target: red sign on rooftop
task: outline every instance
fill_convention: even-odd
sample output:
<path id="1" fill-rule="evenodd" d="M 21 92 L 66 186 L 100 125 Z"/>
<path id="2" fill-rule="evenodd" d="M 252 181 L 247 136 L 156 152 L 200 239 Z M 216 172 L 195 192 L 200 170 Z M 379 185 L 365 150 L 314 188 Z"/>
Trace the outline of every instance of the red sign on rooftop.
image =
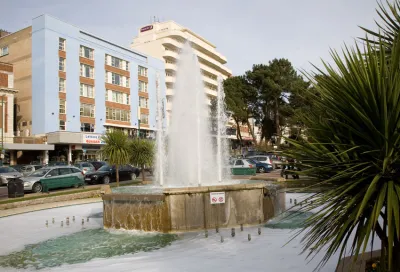
<path id="1" fill-rule="evenodd" d="M 140 30 L 140 32 L 144 32 L 150 30 L 154 29 L 153 28 L 153 25 L 147 25 L 149 26 L 142 27 Z"/>

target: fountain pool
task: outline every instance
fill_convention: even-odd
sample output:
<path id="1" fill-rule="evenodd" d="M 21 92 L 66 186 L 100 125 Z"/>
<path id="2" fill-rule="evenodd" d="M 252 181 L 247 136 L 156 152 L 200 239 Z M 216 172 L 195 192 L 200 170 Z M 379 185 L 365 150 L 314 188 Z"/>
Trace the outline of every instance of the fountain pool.
<path id="1" fill-rule="evenodd" d="M 301 248 L 298 237 L 285 246 L 302 220 L 308 216 L 301 213 L 290 221 L 280 222 L 273 220 L 261 225 L 261 235 L 258 235 L 258 226 L 249 227 L 245 226 L 243 232 L 237 226 L 235 237 L 231 237 L 231 229 L 219 229 L 219 234 L 213 229 L 209 229 L 207 239 L 203 231 L 172 234 L 166 234 L 137 231 L 113 230 L 102 230 L 102 203 L 88 204 L 40 211 L 13 216 L 0 219 L 0 227 L 2 231 L 0 254 L 0 271 L 35 271 L 39 269 L 43 271 L 145 271 L 252 271 L 309 272 L 315 268 L 321 256 L 317 257 L 309 263 L 305 259 L 305 255 L 299 255 Z M 306 195 L 285 193 L 285 208 L 291 207 L 290 198 L 300 200 Z M 334 271 L 336 264 L 334 256 L 321 271 Z M 71 217 L 69 226 L 65 225 L 65 217 Z M 84 226 L 80 225 L 82 217 L 85 221 Z M 60 220 L 64 220 L 64 227 L 60 226 Z M 75 222 L 71 221 L 72 216 L 75 216 Z M 44 225 L 47 219 L 50 226 Z M 221 244 L 221 235 L 225 241 Z M 252 236 L 248 242 L 248 234 Z M 53 216 L 55 220 L 54 225 L 52 221 Z"/>

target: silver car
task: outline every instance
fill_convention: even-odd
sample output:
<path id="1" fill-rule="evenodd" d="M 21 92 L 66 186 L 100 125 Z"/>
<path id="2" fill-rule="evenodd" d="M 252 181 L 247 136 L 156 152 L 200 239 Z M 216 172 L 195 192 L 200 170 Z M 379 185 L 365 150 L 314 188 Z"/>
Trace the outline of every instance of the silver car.
<path id="1" fill-rule="evenodd" d="M 0 167 L 0 184 L 3 185 L 7 185 L 9 180 L 9 179 L 22 177 L 22 174 L 13 168 L 12 167 L 4 166 L 2 167 Z"/>
<path id="2" fill-rule="evenodd" d="M 96 171 L 95 167 L 90 163 L 88 162 L 81 162 L 74 164 L 74 166 L 82 170 L 83 174 L 85 175 Z"/>
<path id="3" fill-rule="evenodd" d="M 43 168 L 43 166 L 41 165 L 26 165 L 22 167 L 21 166 L 21 171 L 20 171 L 23 175 L 24 176 L 28 176 L 37 170 Z"/>
<path id="4" fill-rule="evenodd" d="M 46 180 L 46 182 L 50 189 L 61 188 L 76 187 L 84 184 L 83 178 L 84 176 L 81 170 L 75 167 L 71 166 L 55 166 L 53 167 L 45 167 L 38 170 L 26 177 L 22 177 L 21 179 L 24 183 L 24 191 L 31 191 L 36 193 L 44 191 L 43 190 L 42 180 Z"/>

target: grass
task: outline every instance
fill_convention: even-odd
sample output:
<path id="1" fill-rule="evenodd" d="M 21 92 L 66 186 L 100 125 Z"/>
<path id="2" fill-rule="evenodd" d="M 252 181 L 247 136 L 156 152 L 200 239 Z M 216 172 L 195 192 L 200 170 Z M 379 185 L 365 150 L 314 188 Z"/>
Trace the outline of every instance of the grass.
<path id="1" fill-rule="evenodd" d="M 31 197 L 27 197 L 15 198 L 3 200 L 0 201 L 0 205 L 5 204 L 14 203 L 24 201 L 28 201 L 37 199 L 44 198 L 59 196 L 65 195 L 74 194 L 92 191 L 100 189 L 100 187 L 91 187 L 82 189 L 75 190 L 71 190 L 58 192 L 50 193 L 51 194 L 44 193 L 40 195 L 36 195 Z M 140 184 L 140 181 L 136 180 L 135 181 L 127 182 L 129 183 L 120 184 L 120 187 L 128 186 L 132 185 L 136 185 Z M 110 184 L 110 188 L 116 187 L 116 184 Z"/>

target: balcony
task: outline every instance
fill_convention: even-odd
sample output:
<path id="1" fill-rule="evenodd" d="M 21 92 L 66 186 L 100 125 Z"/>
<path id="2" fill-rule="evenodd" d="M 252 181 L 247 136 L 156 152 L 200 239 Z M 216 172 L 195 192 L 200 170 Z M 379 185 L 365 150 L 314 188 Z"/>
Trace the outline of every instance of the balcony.
<path id="1" fill-rule="evenodd" d="M 227 68 L 222 64 L 214 59 L 203 53 L 197 50 L 196 49 L 196 54 L 197 54 L 199 58 L 199 62 L 201 60 L 218 71 L 227 76 L 229 76 L 232 74 L 231 70 Z"/>
<path id="2" fill-rule="evenodd" d="M 163 59 L 169 60 L 167 59 L 172 59 L 174 61 L 179 60 L 179 54 L 177 52 L 169 50 L 165 50 L 164 53 L 163 57 L 165 58 Z"/>
<path id="3" fill-rule="evenodd" d="M 216 87 L 218 87 L 218 83 L 217 80 L 209 78 L 209 77 L 203 75 L 202 79 L 203 81 L 212 85 Z"/>
<path id="4" fill-rule="evenodd" d="M 170 38 L 166 38 L 162 40 L 162 44 L 164 45 L 171 46 L 177 48 L 182 48 L 182 46 L 183 44 L 174 39 Z"/>
<path id="5" fill-rule="evenodd" d="M 176 72 L 177 70 L 177 65 L 172 63 L 165 63 L 165 70 L 171 70 Z"/>
<path id="6" fill-rule="evenodd" d="M 172 103 L 168 102 L 167 102 L 166 106 L 166 110 L 169 111 L 171 111 L 172 107 Z"/>
<path id="7" fill-rule="evenodd" d="M 212 90 L 208 88 L 205 88 L 205 91 L 207 95 L 210 95 L 216 97 L 217 95 L 217 91 L 216 90 Z"/>
<path id="8" fill-rule="evenodd" d="M 165 78 L 165 82 L 168 83 L 173 83 L 174 85 L 175 81 L 175 77 L 173 76 L 166 76 Z"/>
<path id="9" fill-rule="evenodd" d="M 167 88 L 166 91 L 166 96 L 173 96 L 174 94 L 174 90 L 171 88 Z"/>
<path id="10" fill-rule="evenodd" d="M 174 37 L 182 38 L 186 40 L 189 38 L 190 41 L 195 44 L 194 48 L 198 47 L 202 48 L 204 50 L 208 51 L 211 56 L 212 54 L 214 58 L 215 58 L 222 63 L 226 63 L 227 61 L 226 57 L 219 53 L 215 51 L 215 46 L 209 44 L 203 41 L 188 31 L 184 31 L 187 29 L 183 29 L 183 31 L 177 30 L 175 30 L 160 32 L 156 34 L 158 39 L 165 38 L 165 43 L 168 44 L 181 48 L 182 44 L 174 39 L 168 38 L 176 36 Z M 169 39 L 173 41 L 166 40 Z"/>
<path id="11" fill-rule="evenodd" d="M 46 137 L 24 137 L 17 136 L 13 137 L 13 143 L 18 144 L 45 144 L 46 142 Z"/>

